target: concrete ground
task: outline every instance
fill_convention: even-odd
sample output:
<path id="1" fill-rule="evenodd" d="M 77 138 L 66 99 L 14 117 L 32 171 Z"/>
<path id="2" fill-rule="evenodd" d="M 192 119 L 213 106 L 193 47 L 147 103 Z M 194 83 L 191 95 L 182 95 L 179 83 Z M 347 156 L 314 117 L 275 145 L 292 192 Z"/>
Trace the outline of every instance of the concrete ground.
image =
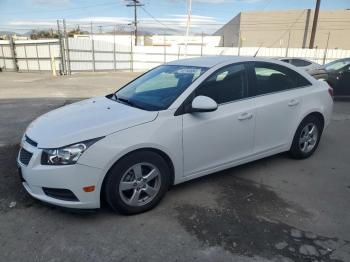
<path id="1" fill-rule="evenodd" d="M 132 216 L 122 216 L 105 207 L 96 212 L 84 214 L 74 213 L 48 206 L 29 197 L 21 186 L 16 170 L 15 160 L 21 135 L 31 120 L 43 113 L 79 99 L 109 93 L 137 75 L 128 73 L 79 74 L 72 76 L 54 78 L 48 75 L 0 73 L 0 247 L 1 261 L 350 261 L 350 207 L 349 203 L 350 189 L 350 160 L 350 102 L 336 102 L 331 124 L 324 134 L 318 149 L 312 157 L 306 160 L 296 161 L 283 154 L 264 159 L 173 187 L 157 208 L 144 214 Z"/>

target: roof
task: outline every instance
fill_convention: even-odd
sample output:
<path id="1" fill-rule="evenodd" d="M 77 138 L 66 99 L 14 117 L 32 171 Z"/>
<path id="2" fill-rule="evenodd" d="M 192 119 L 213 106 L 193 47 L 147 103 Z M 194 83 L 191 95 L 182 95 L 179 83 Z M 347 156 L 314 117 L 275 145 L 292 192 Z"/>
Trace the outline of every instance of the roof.
<path id="1" fill-rule="evenodd" d="M 228 56 L 224 55 L 226 56 L 205 56 L 194 58 L 182 59 L 174 61 L 168 63 L 166 64 L 173 65 L 196 66 L 201 67 L 209 67 L 209 68 L 221 63 L 228 62 L 232 61 L 233 63 L 236 62 L 245 61 L 247 60 L 242 57 L 234 56 Z"/>
<path id="2" fill-rule="evenodd" d="M 288 63 L 275 59 L 265 58 L 261 57 L 235 56 L 229 56 L 224 55 L 220 56 L 205 56 L 194 58 L 184 59 L 173 61 L 166 64 L 169 65 L 192 66 L 200 67 L 204 67 L 211 68 L 217 65 L 228 63 L 234 63 L 254 61 L 261 62 L 266 62 L 271 63 L 278 64 L 282 66 L 287 67 L 297 72 L 302 75 L 310 81 L 312 82 L 317 81 L 313 77 L 309 75 L 306 71 L 298 68 Z"/>
<path id="3" fill-rule="evenodd" d="M 262 57 L 244 56 L 221 55 L 216 55 L 218 56 L 205 56 L 193 58 L 183 59 L 177 60 L 167 63 L 169 65 L 195 66 L 200 67 L 205 67 L 210 68 L 223 63 L 231 63 L 246 62 L 253 61 L 268 62 L 272 62 L 281 64 L 278 58 L 266 58 Z M 284 63 L 282 61 L 282 65 L 284 65 Z"/>

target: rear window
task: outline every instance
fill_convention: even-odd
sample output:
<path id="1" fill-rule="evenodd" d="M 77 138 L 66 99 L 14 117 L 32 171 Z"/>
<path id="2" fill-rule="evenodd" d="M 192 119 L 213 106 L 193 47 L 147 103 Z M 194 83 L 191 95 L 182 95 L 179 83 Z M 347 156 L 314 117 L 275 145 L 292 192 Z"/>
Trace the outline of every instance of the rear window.
<path id="1" fill-rule="evenodd" d="M 290 63 L 290 60 L 288 59 L 281 59 L 281 61 L 288 63 Z"/>
<path id="2" fill-rule="evenodd" d="M 255 66 L 255 71 L 257 87 L 257 95 L 260 95 L 270 93 L 278 92 L 292 89 L 309 85 L 312 84 L 308 80 L 298 73 L 290 69 L 280 65 L 270 63 L 262 62 L 256 62 L 254 68 Z"/>
<path id="3" fill-rule="evenodd" d="M 330 63 L 329 63 L 324 66 L 325 70 L 330 71 L 334 71 L 342 68 L 348 65 L 350 65 L 350 60 L 342 60 L 338 61 L 334 61 Z"/>
<path id="4" fill-rule="evenodd" d="M 297 67 L 301 67 L 308 66 L 312 63 L 311 62 L 299 59 L 291 59 L 291 64 L 292 64 Z"/>

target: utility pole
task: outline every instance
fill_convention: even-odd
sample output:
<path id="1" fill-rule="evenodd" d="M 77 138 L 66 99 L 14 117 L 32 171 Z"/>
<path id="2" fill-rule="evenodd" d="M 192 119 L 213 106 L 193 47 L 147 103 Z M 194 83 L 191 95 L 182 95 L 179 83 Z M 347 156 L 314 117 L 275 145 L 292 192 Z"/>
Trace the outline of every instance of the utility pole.
<path id="1" fill-rule="evenodd" d="M 16 51 L 15 44 L 14 40 L 12 35 L 9 36 L 10 43 L 11 55 L 13 62 L 13 66 L 15 71 L 18 72 L 19 70 L 18 64 Z"/>
<path id="2" fill-rule="evenodd" d="M 114 33 L 113 42 L 113 51 L 114 71 L 116 71 L 116 37 L 117 25 L 114 26 L 113 35 Z"/>
<path id="3" fill-rule="evenodd" d="M 326 47 L 324 51 L 323 66 L 326 62 L 328 49 L 330 37 L 330 32 L 328 32 L 327 43 L 326 42 Z"/>
<path id="4" fill-rule="evenodd" d="M 291 30 L 290 32 L 289 30 L 288 39 L 286 51 L 285 57 L 288 57 L 288 53 L 290 44 Z"/>
<path id="5" fill-rule="evenodd" d="M 93 24 L 91 20 L 90 25 L 90 29 L 91 39 L 91 43 L 92 59 L 92 67 L 94 73 L 95 71 L 95 56 L 94 41 L 93 36 L 94 38 L 93 31 Z"/>
<path id="6" fill-rule="evenodd" d="M 316 0 L 316 5 L 314 14 L 314 18 L 313 23 L 311 35 L 309 47 L 311 49 L 313 49 L 314 45 L 316 32 L 317 28 L 318 20 L 319 11 L 321 2 L 321 0 Z"/>
<path id="7" fill-rule="evenodd" d="M 188 11 L 187 24 L 186 28 L 185 43 L 185 58 L 187 55 L 187 49 L 188 41 L 189 31 L 191 23 L 192 7 L 192 0 L 188 0 Z"/>
<path id="8" fill-rule="evenodd" d="M 238 37 L 238 56 L 240 56 L 240 51 L 242 43 L 241 36 L 242 38 L 241 34 L 241 30 L 239 30 Z"/>
<path id="9" fill-rule="evenodd" d="M 62 75 L 66 75 L 67 73 L 66 62 L 65 57 L 64 44 L 62 38 L 62 36 L 60 28 L 60 22 L 61 21 L 57 20 L 57 29 L 59 41 L 60 54 L 61 62 L 61 73 Z"/>
<path id="10" fill-rule="evenodd" d="M 70 75 L 71 75 L 71 71 L 70 56 L 69 43 L 67 31 L 65 18 L 64 20 L 63 18 L 63 27 L 64 33 L 65 45 L 64 45 L 66 52 L 67 56 L 66 57 L 67 68 L 68 72 L 66 72 Z"/>
<path id="11" fill-rule="evenodd" d="M 137 18 L 137 7 L 145 6 L 143 5 L 145 4 L 141 4 L 139 0 L 126 0 L 130 2 L 130 3 L 125 6 L 130 7 L 134 7 L 134 24 L 135 28 L 134 32 L 135 40 L 135 47 L 137 44 L 137 23 L 138 25 Z"/>

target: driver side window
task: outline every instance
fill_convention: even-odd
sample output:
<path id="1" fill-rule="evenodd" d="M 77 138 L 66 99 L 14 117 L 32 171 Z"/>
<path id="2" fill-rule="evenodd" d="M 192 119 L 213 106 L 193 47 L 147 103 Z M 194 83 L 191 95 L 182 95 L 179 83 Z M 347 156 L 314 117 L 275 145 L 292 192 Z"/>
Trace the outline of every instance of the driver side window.
<path id="1" fill-rule="evenodd" d="M 227 66 L 219 70 L 212 75 L 201 84 L 196 91 L 196 96 L 202 95 L 203 96 L 207 96 L 211 98 L 219 104 L 230 102 L 241 99 L 247 97 L 247 73 L 244 64 L 236 64 L 234 65 Z"/>

